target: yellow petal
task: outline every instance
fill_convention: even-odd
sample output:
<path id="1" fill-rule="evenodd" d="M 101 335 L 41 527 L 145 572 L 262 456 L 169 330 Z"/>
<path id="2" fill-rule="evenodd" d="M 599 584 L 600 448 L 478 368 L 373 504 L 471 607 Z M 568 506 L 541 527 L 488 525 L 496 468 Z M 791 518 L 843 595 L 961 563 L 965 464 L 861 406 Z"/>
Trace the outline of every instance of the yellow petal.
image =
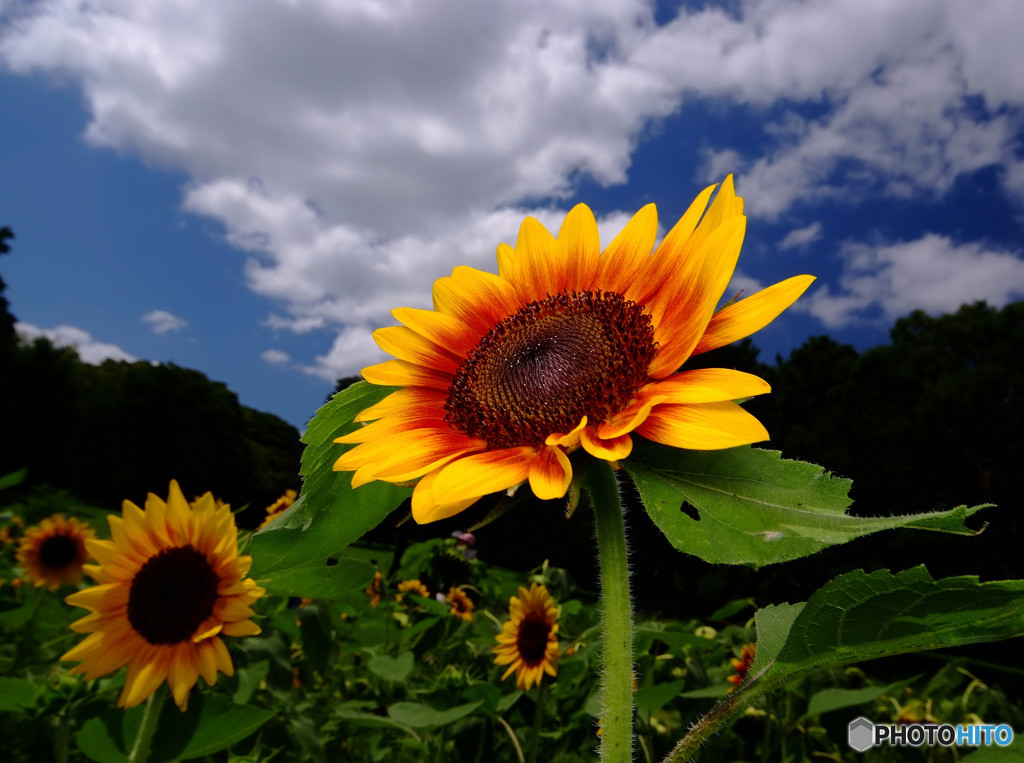
<path id="1" fill-rule="evenodd" d="M 685 256 L 687 244 L 705 211 L 709 199 L 717 186 L 711 185 L 703 190 L 695 199 L 683 215 L 665 236 L 652 256 L 647 262 L 642 276 L 627 288 L 624 296 L 640 304 L 647 304 L 658 291 L 671 281 L 671 276 L 678 269 L 679 263 Z"/>
<path id="2" fill-rule="evenodd" d="M 417 484 L 412 496 L 411 505 L 413 519 L 420 524 L 425 524 L 447 518 L 459 513 L 477 501 L 481 496 L 472 496 L 459 501 L 440 503 L 434 499 L 433 490 L 433 483 L 441 469 L 437 469 L 423 477 Z"/>
<path id="3" fill-rule="evenodd" d="M 545 299 L 549 295 L 559 294 L 565 288 L 565 257 L 555 238 L 551 234 L 539 221 L 532 217 L 526 217 L 520 227 L 515 250 L 515 257 L 509 278 L 523 301 L 528 302 Z"/>
<path id="4" fill-rule="evenodd" d="M 393 316 L 408 328 L 435 346 L 457 356 L 463 356 L 475 347 L 481 337 L 458 318 L 442 312 L 409 308 L 398 308 L 392 311 Z"/>
<path id="5" fill-rule="evenodd" d="M 261 632 L 261 628 L 249 619 L 235 622 L 225 623 L 223 629 L 222 633 L 226 635 L 236 637 L 257 635 Z"/>
<path id="6" fill-rule="evenodd" d="M 662 294 L 668 298 L 661 316 L 655 315 L 655 339 L 660 348 L 648 371 L 651 377 L 660 379 L 676 371 L 690 355 L 708 324 L 715 308 L 733 274 L 745 232 L 745 218 L 741 216 L 733 218 L 715 230 L 700 247 L 682 262 L 673 282 Z"/>
<path id="7" fill-rule="evenodd" d="M 535 495 L 542 500 L 547 500 L 564 497 L 572 479 L 572 468 L 569 460 L 565 453 L 558 447 L 545 446 L 531 462 L 529 468 L 529 477 L 530 485 Z"/>
<path id="8" fill-rule="evenodd" d="M 763 328 L 800 297 L 815 279 L 814 275 L 801 275 L 790 278 L 766 288 L 755 294 L 725 307 L 713 315 L 704 333 L 693 352 L 697 354 L 720 347 L 747 336 Z"/>
<path id="9" fill-rule="evenodd" d="M 494 324 L 517 311 L 522 305 L 514 287 L 503 277 L 464 266 L 459 266 L 454 269 L 451 277 L 438 279 L 434 284 L 433 293 L 434 307 L 460 320 L 482 336 L 490 330 Z M 499 247 L 499 264 L 502 260 L 501 253 L 507 250 L 508 268 L 514 260 L 514 251 L 504 244 Z"/>
<path id="10" fill-rule="evenodd" d="M 557 239 L 566 260 L 568 288 L 583 291 L 589 290 L 594 283 L 600 264 L 600 243 L 598 229 L 593 213 L 586 204 L 578 204 L 567 214 L 559 231 Z"/>
<path id="11" fill-rule="evenodd" d="M 596 430 L 588 429 L 582 433 L 581 444 L 588 453 L 594 457 L 609 461 L 617 461 L 628 457 L 632 450 L 633 441 L 629 433 L 610 438 L 600 438 Z"/>
<path id="12" fill-rule="evenodd" d="M 635 280 L 648 261 L 657 235 L 657 212 L 654 204 L 648 204 L 638 211 L 605 250 L 600 259 L 599 273 L 597 283 L 603 290 L 624 293 Z"/>
<path id="13" fill-rule="evenodd" d="M 427 368 L 449 373 L 453 373 L 459 366 L 458 360 L 441 347 L 405 326 L 393 326 L 379 329 L 373 332 L 373 338 L 381 348 L 398 359 Z"/>
<path id="14" fill-rule="evenodd" d="M 769 438 L 768 433 L 755 417 L 734 402 L 720 402 L 694 405 L 679 405 L 667 404 L 656 406 L 646 420 L 635 430 L 641 435 L 657 442 L 674 447 L 697 450 L 715 450 L 764 441 Z"/>
<path id="15" fill-rule="evenodd" d="M 382 386 L 407 387 L 425 387 L 436 390 L 447 392 L 451 384 L 451 374 L 400 360 L 390 360 L 382 363 L 365 367 L 362 371 L 363 378 L 370 383 Z"/>
<path id="16" fill-rule="evenodd" d="M 433 483 L 433 496 L 438 503 L 447 504 L 504 490 L 524 482 L 528 478 L 530 463 L 537 453 L 535 447 L 521 446 L 470 455 L 459 459 L 441 469 Z"/>
<path id="17" fill-rule="evenodd" d="M 770 385 L 761 378 L 751 374 L 731 369 L 710 368 L 685 371 L 645 387 L 645 393 L 662 398 L 664 403 L 691 404 L 738 400 L 770 392 Z"/>

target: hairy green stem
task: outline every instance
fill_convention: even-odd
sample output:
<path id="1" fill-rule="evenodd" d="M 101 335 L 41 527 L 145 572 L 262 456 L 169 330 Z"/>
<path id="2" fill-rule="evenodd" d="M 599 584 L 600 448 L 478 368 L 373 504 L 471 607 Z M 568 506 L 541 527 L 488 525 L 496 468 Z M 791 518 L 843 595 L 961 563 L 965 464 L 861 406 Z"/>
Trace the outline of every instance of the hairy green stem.
<path id="1" fill-rule="evenodd" d="M 610 465 L 599 461 L 589 468 L 584 487 L 589 492 L 594 512 L 600 567 L 603 638 L 602 660 L 603 664 L 603 685 L 600 758 L 603 763 L 631 763 L 633 747 L 633 707 L 632 703 L 633 651 L 632 613 L 624 522 L 617 479 Z"/>
<path id="2" fill-rule="evenodd" d="M 543 713 L 547 690 L 546 685 L 541 681 L 538 687 L 538 695 L 534 711 L 534 719 L 528 763 L 536 763 L 539 747 L 540 736 L 543 720 Z"/>
<path id="3" fill-rule="evenodd" d="M 147 699 L 142 718 L 128 759 L 129 763 L 145 763 L 149 756 L 152 740 L 156 731 L 159 718 L 166 693 L 166 686 L 162 683 Z"/>

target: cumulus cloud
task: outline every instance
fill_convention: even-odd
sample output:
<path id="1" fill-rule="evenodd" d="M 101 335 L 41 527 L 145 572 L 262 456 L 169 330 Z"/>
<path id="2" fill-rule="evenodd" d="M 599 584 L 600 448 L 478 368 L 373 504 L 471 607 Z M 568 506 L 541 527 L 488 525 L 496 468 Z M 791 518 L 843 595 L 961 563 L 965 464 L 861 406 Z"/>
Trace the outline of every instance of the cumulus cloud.
<path id="1" fill-rule="evenodd" d="M 76 327 L 63 325 L 50 329 L 44 329 L 28 323 L 19 322 L 14 325 L 18 335 L 25 341 L 30 342 L 44 337 L 57 347 L 69 347 L 74 348 L 82 361 L 89 364 L 98 365 L 107 360 L 134 362 L 139 359 L 116 345 L 95 340 L 88 332 Z"/>
<path id="2" fill-rule="evenodd" d="M 290 355 L 286 352 L 272 348 L 264 351 L 261 355 L 262 360 L 273 365 L 283 365 L 288 363 L 291 359 Z"/>
<path id="3" fill-rule="evenodd" d="M 153 331 L 158 334 L 162 334 L 181 330 L 189 326 L 188 321 L 178 317 L 167 311 L 157 309 L 151 311 L 143 316 L 142 320 L 150 325 Z"/>
<path id="4" fill-rule="evenodd" d="M 332 350 L 302 368 L 325 377 L 354 372 L 374 352 L 369 330 L 387 322 L 393 306 L 429 307 L 429 284 L 459 263 L 492 269 L 495 243 L 513 241 L 521 216 L 532 212 L 557 230 L 562 204 L 581 175 L 606 185 L 624 182 L 643 130 L 697 101 L 756 122 L 763 136 L 756 150 L 725 133 L 706 136 L 703 173 L 712 181 L 734 170 L 751 214 L 779 218 L 800 204 L 856 201 L 868 195 L 941 196 L 962 176 L 992 164 L 1003 164 L 1006 188 L 1024 200 L 1024 173 L 1013 153 L 1024 99 L 1016 31 L 1024 26 L 1024 4 L 1012 0 L 966 3 L 956 0 L 833 0 L 744 0 L 729 7 L 683 5 L 675 17 L 659 25 L 647 0 L 469 3 L 448 10 L 429 3 L 330 2 L 286 3 L 97 0 L 87 3 L 41 0 L 0 10 L 0 62 L 14 72 L 48 72 L 80 84 L 90 115 L 86 139 L 188 174 L 184 209 L 220 221 L 229 242 L 246 253 L 245 276 L 249 288 L 277 303 L 265 324 L 278 330 L 339 332 Z"/>
<path id="5" fill-rule="evenodd" d="M 826 287 L 817 290 L 797 306 L 820 318 L 828 327 L 840 327 L 878 313 L 888 322 L 913 310 L 920 309 L 932 314 L 952 312 L 965 303 L 983 300 L 996 307 L 1001 307 L 1014 300 L 1024 298 L 1024 262 L 1021 253 L 988 248 L 978 243 L 957 244 L 944 235 L 928 234 L 918 239 L 876 247 L 861 243 L 847 244 L 842 253 L 844 271 L 837 290 Z"/>
<path id="6" fill-rule="evenodd" d="M 822 226 L 820 222 L 814 222 L 808 226 L 790 231 L 778 244 L 779 250 L 787 250 L 795 248 L 802 248 L 818 240 L 822 237 Z"/>

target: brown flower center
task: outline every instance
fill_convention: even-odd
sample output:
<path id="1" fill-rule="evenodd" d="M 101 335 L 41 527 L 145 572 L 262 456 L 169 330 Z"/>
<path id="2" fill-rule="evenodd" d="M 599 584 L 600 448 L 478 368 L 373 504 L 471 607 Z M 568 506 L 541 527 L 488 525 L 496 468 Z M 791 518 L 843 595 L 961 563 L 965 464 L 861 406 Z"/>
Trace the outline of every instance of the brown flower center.
<path id="1" fill-rule="evenodd" d="M 39 548 L 38 557 L 40 564 L 48 570 L 61 570 L 71 565 L 79 558 L 79 546 L 75 539 L 65 534 L 56 534 L 43 541 Z"/>
<path id="2" fill-rule="evenodd" d="M 151 644 L 167 645 L 180 643 L 192 637 L 198 627 L 211 615 L 218 596 L 219 577 L 211 566 L 205 554 L 191 546 L 164 549 L 149 559 L 136 574 L 131 585 L 127 610 L 129 621 L 133 629 Z"/>
<path id="3" fill-rule="evenodd" d="M 551 626 L 544 614 L 532 613 L 525 616 L 521 622 L 518 631 L 516 645 L 521 658 L 527 665 L 534 666 L 540 663 L 544 659 L 547 649 Z"/>
<path id="4" fill-rule="evenodd" d="M 549 434 L 572 432 L 584 415 L 594 424 L 623 408 L 649 378 L 646 372 L 656 350 L 650 318 L 638 305 L 613 292 L 572 291 L 530 303 L 494 326 L 480 341 L 454 375 L 445 405 L 447 420 L 452 427 L 485 440 L 491 449 L 542 444 Z"/>

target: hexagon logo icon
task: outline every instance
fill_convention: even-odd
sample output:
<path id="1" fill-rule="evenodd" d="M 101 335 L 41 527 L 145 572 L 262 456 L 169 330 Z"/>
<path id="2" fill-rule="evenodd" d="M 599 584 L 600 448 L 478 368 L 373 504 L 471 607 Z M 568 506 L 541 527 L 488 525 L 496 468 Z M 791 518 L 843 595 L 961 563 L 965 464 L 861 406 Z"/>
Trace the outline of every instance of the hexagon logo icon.
<path id="1" fill-rule="evenodd" d="M 874 723 L 863 717 L 858 717 L 849 723 L 848 728 L 848 743 L 851 748 L 859 752 L 863 752 L 872 747 L 874 743 Z"/>

